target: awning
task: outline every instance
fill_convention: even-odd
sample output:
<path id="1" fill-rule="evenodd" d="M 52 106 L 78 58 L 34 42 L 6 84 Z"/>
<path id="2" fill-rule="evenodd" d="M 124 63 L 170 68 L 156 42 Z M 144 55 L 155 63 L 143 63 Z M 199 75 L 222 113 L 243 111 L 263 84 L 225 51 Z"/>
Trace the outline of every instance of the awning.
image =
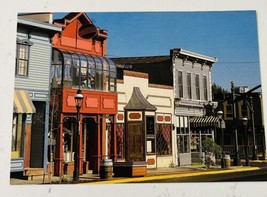
<path id="1" fill-rule="evenodd" d="M 195 127 L 220 127 L 220 121 L 218 117 L 210 116 L 205 116 L 201 117 L 196 117 L 190 118 L 190 126 L 194 128 Z M 225 124 L 224 120 L 221 120 L 222 128 L 225 128 Z"/>
<path id="2" fill-rule="evenodd" d="M 14 93 L 14 100 L 13 113 L 35 113 L 36 111 L 36 110 L 29 96 L 28 91 L 24 90 L 15 90 Z"/>

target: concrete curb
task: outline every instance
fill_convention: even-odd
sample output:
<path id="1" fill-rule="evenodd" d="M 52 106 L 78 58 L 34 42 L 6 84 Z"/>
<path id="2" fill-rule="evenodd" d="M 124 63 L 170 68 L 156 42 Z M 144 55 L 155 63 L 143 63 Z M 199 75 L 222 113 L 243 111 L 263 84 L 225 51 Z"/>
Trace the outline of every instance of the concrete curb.
<path id="1" fill-rule="evenodd" d="M 130 183 L 146 181 L 152 181 L 159 180 L 176 178 L 191 177 L 205 175 L 220 174 L 224 174 L 236 172 L 249 171 L 253 171 L 261 169 L 260 167 L 241 167 L 243 168 L 239 168 L 224 170 L 210 171 L 206 171 L 187 173 L 177 173 L 161 175 L 149 176 L 133 178 L 129 178 L 113 179 L 102 181 L 86 183 L 81 183 L 84 184 L 113 184 L 126 183 Z"/>

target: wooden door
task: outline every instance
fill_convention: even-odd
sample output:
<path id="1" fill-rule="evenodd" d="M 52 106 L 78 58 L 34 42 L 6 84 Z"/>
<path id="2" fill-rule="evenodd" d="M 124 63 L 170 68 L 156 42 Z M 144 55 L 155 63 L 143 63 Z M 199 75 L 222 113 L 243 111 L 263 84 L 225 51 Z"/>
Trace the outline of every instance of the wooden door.
<path id="1" fill-rule="evenodd" d="M 127 132 L 126 141 L 127 139 L 126 146 L 126 154 L 127 158 L 125 158 L 129 161 L 145 161 L 144 154 L 145 149 L 144 146 L 144 140 L 143 133 L 142 122 L 138 122 L 134 123 L 128 123 L 127 128 Z"/>

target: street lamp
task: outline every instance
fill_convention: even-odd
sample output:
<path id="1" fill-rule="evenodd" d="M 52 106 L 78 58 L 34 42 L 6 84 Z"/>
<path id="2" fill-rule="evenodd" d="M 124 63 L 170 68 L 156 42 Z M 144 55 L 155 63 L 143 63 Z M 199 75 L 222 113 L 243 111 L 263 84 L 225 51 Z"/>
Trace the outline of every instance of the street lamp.
<path id="1" fill-rule="evenodd" d="M 224 133 L 222 125 L 223 115 L 223 110 L 222 112 L 221 110 L 217 112 L 217 115 L 219 119 L 221 132 L 221 140 L 222 152 L 221 163 L 221 167 L 224 168 L 225 168 L 224 157 Z"/>
<path id="2" fill-rule="evenodd" d="M 251 114 L 252 130 L 252 136 L 253 150 L 252 148 L 253 152 L 252 159 L 254 160 L 258 160 L 257 151 L 257 149 L 255 137 L 255 130 L 254 115 L 253 100 L 252 95 L 250 98 L 250 108 Z"/>
<path id="3" fill-rule="evenodd" d="M 248 119 L 245 117 L 243 117 L 242 120 L 244 128 L 245 142 L 245 151 L 246 161 L 245 165 L 248 166 L 249 166 L 249 160 L 248 145 L 248 140 L 247 129 L 247 125 Z"/>
<path id="4" fill-rule="evenodd" d="M 237 125 L 236 110 L 236 105 L 235 101 L 236 99 L 236 95 L 234 91 L 234 83 L 232 80 L 231 85 L 232 102 L 233 118 L 233 128 L 235 140 L 235 156 L 233 162 L 234 166 L 239 166 L 240 164 L 239 154 L 238 141 Z"/>
<path id="5" fill-rule="evenodd" d="M 74 182 L 78 182 L 79 180 L 79 164 L 80 164 L 79 160 L 80 154 L 79 156 L 80 142 L 80 110 L 82 105 L 83 95 L 80 89 L 78 89 L 77 92 L 76 96 L 75 94 L 75 98 L 77 113 L 77 124 L 76 139 L 76 143 L 75 158 L 74 156 L 75 161 L 74 163 L 73 180 Z"/>

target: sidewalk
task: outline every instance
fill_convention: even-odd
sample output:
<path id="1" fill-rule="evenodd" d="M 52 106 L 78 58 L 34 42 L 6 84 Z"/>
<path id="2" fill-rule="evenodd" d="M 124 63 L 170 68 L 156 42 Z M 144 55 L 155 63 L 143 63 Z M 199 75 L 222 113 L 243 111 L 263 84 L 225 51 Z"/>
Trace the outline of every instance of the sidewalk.
<path id="1" fill-rule="evenodd" d="M 261 161 L 251 161 L 249 166 L 232 166 L 228 169 L 223 169 L 219 166 L 212 166 L 208 171 L 204 166 L 200 165 L 184 166 L 179 167 L 167 168 L 148 169 L 146 177 L 135 177 L 131 178 L 123 177 L 116 177 L 106 180 L 101 180 L 98 174 L 94 174 L 90 173 L 81 175 L 79 179 L 81 184 L 108 184 L 133 182 L 144 181 L 174 178 L 182 177 L 199 176 L 205 174 L 218 174 L 235 172 L 240 171 L 247 171 L 258 170 L 263 167 L 267 167 L 267 161 Z M 10 185 L 46 184 L 50 184 L 49 175 L 46 175 L 44 180 L 42 176 L 41 178 L 34 180 L 26 180 L 15 178 L 10 179 Z M 66 183 L 71 184 L 72 179 L 72 175 L 64 175 L 61 179 L 61 184 Z M 60 180 L 60 177 L 52 176 L 52 184 L 58 184 Z"/>

